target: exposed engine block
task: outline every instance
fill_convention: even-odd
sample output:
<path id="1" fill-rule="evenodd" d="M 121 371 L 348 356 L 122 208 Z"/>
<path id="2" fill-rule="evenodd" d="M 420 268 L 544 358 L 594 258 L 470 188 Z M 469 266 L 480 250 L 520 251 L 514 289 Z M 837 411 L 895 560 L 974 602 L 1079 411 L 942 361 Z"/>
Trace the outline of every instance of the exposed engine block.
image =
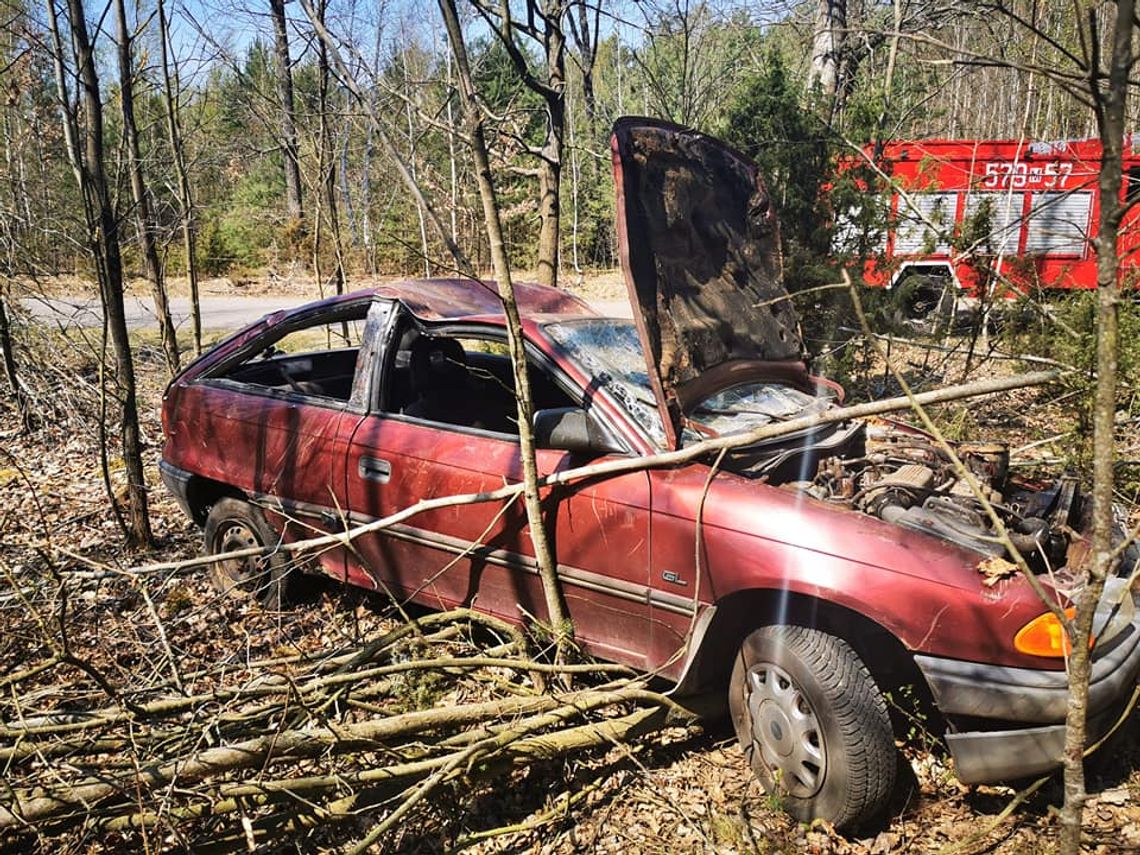
<path id="1" fill-rule="evenodd" d="M 954 449 L 970 478 L 956 469 L 951 459 L 929 436 L 905 425 L 885 420 L 873 420 L 861 423 L 863 429 L 836 454 L 819 459 L 814 478 L 785 484 L 823 501 L 841 504 L 908 529 L 932 534 L 985 555 L 1002 556 L 1007 552 L 979 495 L 985 499 L 1006 528 L 1014 545 L 1035 570 L 1057 569 L 1065 564 L 1070 532 L 1079 526 L 1081 499 L 1075 476 L 1065 476 L 1051 484 L 1026 484 L 1010 476 L 1008 447 L 993 443 L 955 443 Z"/>

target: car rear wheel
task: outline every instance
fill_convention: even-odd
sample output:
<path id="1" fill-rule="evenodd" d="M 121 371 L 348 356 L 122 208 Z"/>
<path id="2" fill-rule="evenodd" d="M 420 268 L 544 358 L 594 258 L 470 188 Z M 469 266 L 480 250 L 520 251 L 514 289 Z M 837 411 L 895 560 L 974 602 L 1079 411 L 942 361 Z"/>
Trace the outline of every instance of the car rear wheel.
<path id="1" fill-rule="evenodd" d="M 886 702 L 864 664 L 845 641 L 818 630 L 794 626 L 770 626 L 755 630 L 744 640 L 734 666 L 730 686 L 729 706 L 738 738 L 751 767 L 767 791 L 779 799 L 781 807 L 800 820 L 824 819 L 841 828 L 856 826 L 884 809 L 893 789 L 897 758 Z"/>
<path id="2" fill-rule="evenodd" d="M 226 559 L 210 564 L 209 575 L 210 582 L 219 592 L 229 596 L 254 599 L 266 608 L 279 609 L 286 600 L 287 567 L 284 553 L 273 553 L 269 555 Z M 216 555 L 254 547 L 274 546 L 279 540 L 259 509 L 242 500 L 226 497 L 218 500 L 209 511 L 205 526 L 205 547 L 207 554 Z"/>

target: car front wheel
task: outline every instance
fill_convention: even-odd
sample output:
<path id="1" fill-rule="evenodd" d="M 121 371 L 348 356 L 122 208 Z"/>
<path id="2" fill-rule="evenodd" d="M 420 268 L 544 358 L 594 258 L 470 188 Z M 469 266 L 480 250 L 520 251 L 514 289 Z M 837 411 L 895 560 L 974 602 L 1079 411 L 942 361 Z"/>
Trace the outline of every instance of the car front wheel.
<path id="1" fill-rule="evenodd" d="M 886 701 L 862 661 L 845 641 L 818 630 L 795 626 L 770 626 L 755 630 L 743 641 L 731 677 L 729 705 L 738 739 L 754 773 L 785 810 L 801 821 L 824 819 L 841 828 L 856 826 L 883 810 L 893 790 L 897 757 Z"/>
<path id="2" fill-rule="evenodd" d="M 238 557 L 220 560 L 210 565 L 209 574 L 210 582 L 219 592 L 229 596 L 253 598 L 266 608 L 279 609 L 286 600 L 287 567 L 284 553 L 272 553 L 265 556 Z M 226 497 L 218 500 L 209 511 L 205 526 L 205 550 L 208 555 L 217 555 L 256 547 L 275 546 L 280 540 L 259 509 L 244 501 L 235 498 Z"/>

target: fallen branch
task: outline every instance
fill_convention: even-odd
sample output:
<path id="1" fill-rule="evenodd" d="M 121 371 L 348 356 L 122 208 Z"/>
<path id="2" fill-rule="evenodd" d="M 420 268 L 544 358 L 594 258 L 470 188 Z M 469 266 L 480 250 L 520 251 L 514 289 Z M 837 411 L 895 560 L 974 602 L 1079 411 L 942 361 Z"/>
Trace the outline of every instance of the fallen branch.
<path id="1" fill-rule="evenodd" d="M 674 451 L 637 457 L 623 457 L 553 473 L 540 479 L 541 488 L 656 468 L 678 466 L 726 450 L 742 448 L 772 439 L 829 424 L 901 411 L 907 409 L 1049 384 L 1059 379 L 1066 372 L 1050 370 L 977 381 L 942 388 L 928 392 L 835 408 L 811 415 L 765 425 L 750 431 L 705 440 Z M 96 579 L 185 570 L 226 560 L 255 557 L 278 553 L 300 553 L 334 545 L 347 546 L 357 537 L 386 529 L 425 512 L 451 507 L 509 499 L 524 490 L 523 484 L 515 483 L 490 491 L 441 497 L 421 501 L 390 515 L 344 531 L 265 547 L 255 547 L 178 561 L 153 563 L 119 570 L 71 553 L 73 558 L 104 569 L 100 571 L 69 571 L 67 575 Z"/>
<path id="2" fill-rule="evenodd" d="M 296 730 L 270 734 L 241 742 L 207 749 L 195 755 L 141 768 L 137 775 L 109 780 L 103 775 L 42 796 L 17 795 L 8 806 L 0 806 L 0 830 L 50 819 L 59 819 L 74 811 L 90 812 L 96 804 L 115 795 L 138 790 L 150 790 L 176 782 L 181 787 L 239 769 L 263 769 L 271 763 L 321 756 L 327 757 L 379 748 L 386 742 L 428 732 L 519 715 L 531 716 L 487 737 L 483 742 L 499 748 L 538 728 L 553 726 L 571 717 L 602 707 L 633 701 L 656 700 L 665 709 L 674 707 L 662 696 L 654 696 L 638 688 L 613 691 L 584 691 L 562 698 L 551 696 L 512 699 L 419 711 L 342 726 Z M 269 788 L 264 781 L 247 790 L 230 791 L 230 795 L 255 795 Z M 374 773 L 386 781 L 410 772 L 384 769 Z M 433 768 L 445 761 L 428 760 L 412 768 Z M 306 786 L 293 780 L 281 784 L 293 790 Z M 530 746 L 537 756 L 543 756 L 540 747 Z M 355 776 L 362 783 L 370 779 Z"/>

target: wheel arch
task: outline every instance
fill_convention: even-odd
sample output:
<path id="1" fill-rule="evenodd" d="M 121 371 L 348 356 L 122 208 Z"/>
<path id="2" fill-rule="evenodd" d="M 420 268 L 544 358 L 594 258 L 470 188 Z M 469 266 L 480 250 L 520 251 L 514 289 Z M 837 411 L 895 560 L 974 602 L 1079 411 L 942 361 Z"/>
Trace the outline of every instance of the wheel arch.
<path id="1" fill-rule="evenodd" d="M 948 279 L 956 291 L 962 291 L 962 285 L 951 261 L 943 260 L 919 259 L 921 260 L 910 260 L 902 262 L 893 273 L 887 285 L 887 289 L 893 289 L 911 276 L 932 277 Z"/>
<path id="2" fill-rule="evenodd" d="M 186 500 L 191 517 L 197 526 L 204 526 L 211 507 L 220 499 L 224 497 L 229 497 L 242 500 L 247 500 L 247 495 L 241 490 L 230 484 L 193 474 L 186 485 Z"/>
<path id="3" fill-rule="evenodd" d="M 745 637 L 758 627 L 775 624 L 790 624 L 821 630 L 845 640 L 865 664 L 882 691 L 889 692 L 910 686 L 923 715 L 933 715 L 935 710 L 929 688 L 911 653 L 893 633 L 862 613 L 830 601 L 795 592 L 771 589 L 745 589 L 723 598 L 700 615 L 694 636 L 696 647 L 689 656 L 678 682 L 670 694 L 682 696 L 721 689 L 727 685 L 735 657 Z"/>

